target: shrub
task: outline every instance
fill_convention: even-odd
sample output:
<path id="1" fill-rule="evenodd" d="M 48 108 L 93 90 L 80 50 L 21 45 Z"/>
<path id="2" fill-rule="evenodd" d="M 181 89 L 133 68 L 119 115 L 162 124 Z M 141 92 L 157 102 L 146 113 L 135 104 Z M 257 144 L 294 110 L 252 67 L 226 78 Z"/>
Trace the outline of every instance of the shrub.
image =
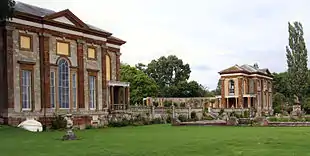
<path id="1" fill-rule="evenodd" d="M 191 113 L 191 119 L 196 119 L 197 117 L 196 113 L 197 112 L 193 111 Z"/>
<path id="2" fill-rule="evenodd" d="M 202 120 L 214 120 L 211 116 L 207 115 L 205 116 L 204 117 L 203 115 Z"/>
<path id="3" fill-rule="evenodd" d="M 185 107 L 186 104 L 183 102 L 181 102 L 180 105 L 180 107 Z"/>
<path id="4" fill-rule="evenodd" d="M 238 122 L 239 122 L 240 125 L 251 125 L 252 123 L 250 118 L 240 118 Z"/>
<path id="5" fill-rule="evenodd" d="M 183 115 L 179 115 L 178 118 L 181 122 L 186 122 L 188 120 L 187 116 Z"/>
<path id="6" fill-rule="evenodd" d="M 52 119 L 52 124 L 51 129 L 58 130 L 67 128 L 66 127 L 66 123 L 67 125 L 65 118 L 60 115 L 56 116 L 56 114 L 53 120 Z"/>
<path id="7" fill-rule="evenodd" d="M 167 123 L 171 123 L 172 121 L 172 117 L 169 115 L 168 114 L 166 121 Z"/>
<path id="8" fill-rule="evenodd" d="M 151 122 L 151 124 L 163 124 L 164 122 L 165 121 L 161 118 L 154 118 Z"/>
<path id="9" fill-rule="evenodd" d="M 246 118 L 249 118 L 249 111 L 244 111 L 243 115 L 245 119 Z"/>
<path id="10" fill-rule="evenodd" d="M 164 107 L 168 107 L 172 106 L 172 101 L 164 101 L 163 105 L 164 103 Z"/>
<path id="11" fill-rule="evenodd" d="M 238 125 L 238 118 L 234 117 L 230 117 L 228 121 L 227 120 L 227 125 L 234 126 Z"/>

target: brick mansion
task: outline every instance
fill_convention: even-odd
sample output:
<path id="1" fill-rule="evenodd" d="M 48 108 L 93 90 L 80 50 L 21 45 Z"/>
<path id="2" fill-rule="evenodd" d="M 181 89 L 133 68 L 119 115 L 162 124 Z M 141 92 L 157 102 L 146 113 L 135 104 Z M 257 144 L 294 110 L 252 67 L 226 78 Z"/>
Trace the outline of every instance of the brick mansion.
<path id="1" fill-rule="evenodd" d="M 129 83 L 125 82 L 120 82 L 120 47 L 127 42 L 113 36 L 112 33 L 88 24 L 82 21 L 69 10 L 65 10 L 57 12 L 18 2 L 15 7 L 15 13 L 12 19 L 2 22 L 0 26 L 0 74 L 0 84 L 1 88 L 0 93 L 0 121 L 5 124 L 16 125 L 22 121 L 29 117 L 35 118 L 42 122 L 43 117 L 52 117 L 54 113 L 72 113 L 76 118 L 75 122 L 90 122 L 112 110 L 126 109 L 129 104 Z"/>

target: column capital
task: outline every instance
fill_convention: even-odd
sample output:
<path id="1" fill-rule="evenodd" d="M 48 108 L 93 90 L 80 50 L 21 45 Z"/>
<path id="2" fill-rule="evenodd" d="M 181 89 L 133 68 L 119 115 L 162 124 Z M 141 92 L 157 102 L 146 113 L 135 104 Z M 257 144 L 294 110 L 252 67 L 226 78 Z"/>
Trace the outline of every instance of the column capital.
<path id="1" fill-rule="evenodd" d="M 85 44 L 86 42 L 85 41 L 81 39 L 78 39 L 76 40 L 78 44 Z"/>

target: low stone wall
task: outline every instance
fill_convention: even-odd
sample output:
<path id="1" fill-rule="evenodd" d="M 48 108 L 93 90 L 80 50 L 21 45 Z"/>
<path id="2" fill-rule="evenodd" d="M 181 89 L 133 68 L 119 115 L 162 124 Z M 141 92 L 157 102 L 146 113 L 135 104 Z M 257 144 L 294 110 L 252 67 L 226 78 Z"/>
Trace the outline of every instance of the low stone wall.
<path id="1" fill-rule="evenodd" d="M 306 127 L 310 126 L 310 122 L 268 122 L 268 126 L 279 127 Z"/>

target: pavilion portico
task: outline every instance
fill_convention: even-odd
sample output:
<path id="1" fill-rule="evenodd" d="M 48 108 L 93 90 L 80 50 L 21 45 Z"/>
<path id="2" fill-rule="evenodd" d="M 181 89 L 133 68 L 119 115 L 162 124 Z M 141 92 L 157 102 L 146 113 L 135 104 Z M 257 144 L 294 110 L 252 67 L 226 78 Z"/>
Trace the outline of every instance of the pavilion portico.
<path id="1" fill-rule="evenodd" d="M 112 81 L 108 81 L 108 105 L 110 110 L 122 110 L 127 109 L 130 104 L 130 95 L 129 90 L 130 92 L 130 86 L 129 82 Z"/>
<path id="2" fill-rule="evenodd" d="M 250 94 L 244 94 L 242 98 L 240 98 L 237 96 L 227 96 L 225 97 L 225 101 L 223 105 L 220 107 L 225 109 L 238 108 L 248 108 L 255 107 L 255 103 L 256 95 Z"/>

